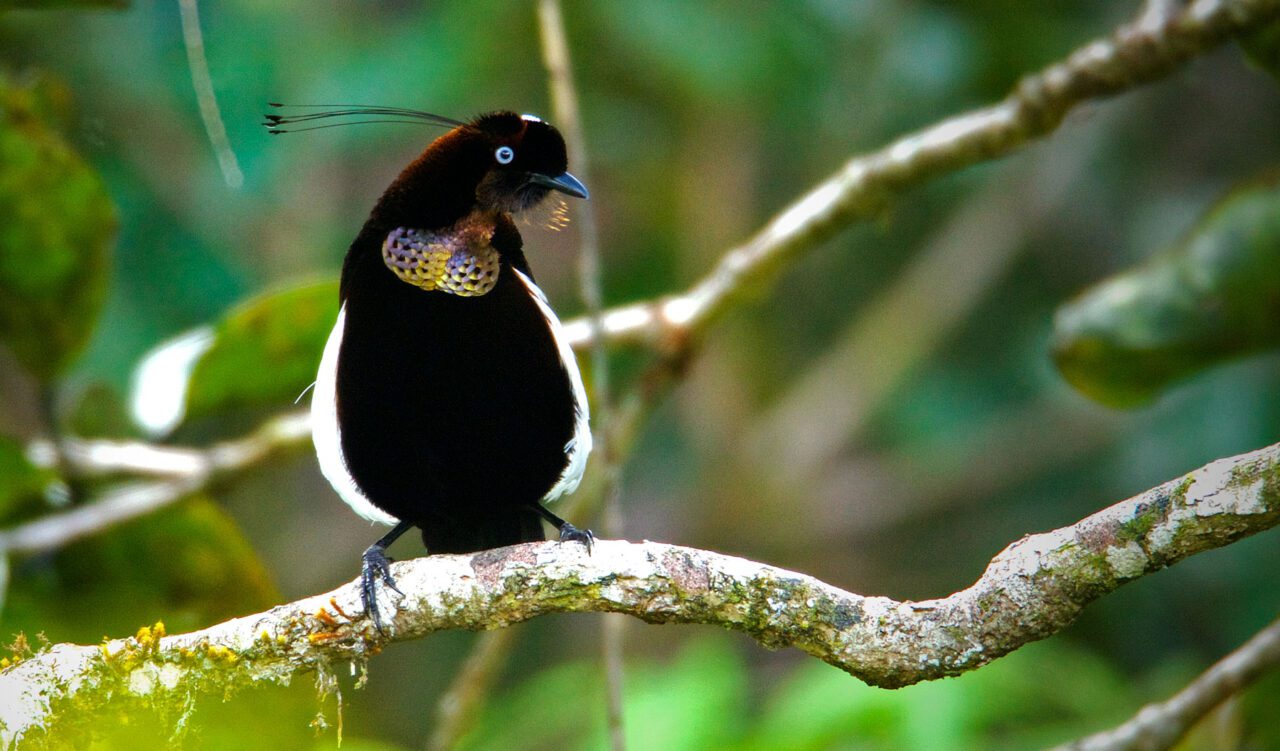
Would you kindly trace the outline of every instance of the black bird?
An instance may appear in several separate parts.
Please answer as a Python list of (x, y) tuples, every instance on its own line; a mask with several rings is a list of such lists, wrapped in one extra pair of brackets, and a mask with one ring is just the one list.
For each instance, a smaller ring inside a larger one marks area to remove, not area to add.
[(347, 115), (397, 117), (452, 127), (428, 146), (383, 193), (345, 256), (340, 287), (340, 313), (325, 348), (312, 401), (314, 442), (323, 474), (358, 515), (393, 527), (362, 554), (362, 592), (365, 608), (381, 631), (376, 591), (378, 578), (397, 591), (384, 550), (415, 525), (429, 553), (465, 553), (544, 538), (542, 519), (554, 524), (562, 541), (592, 542), (591, 531), (580, 531), (542, 505), (577, 488), (592, 444), (586, 399), (579, 369), (556, 316), (535, 283), (512, 214), (535, 206), (554, 191), (585, 199), (588, 190), (568, 172), (565, 143), (557, 130), (537, 117), (506, 112), (484, 114), (466, 123), (412, 110), (358, 107), (295, 116), (268, 115), (271, 131), (323, 118)]

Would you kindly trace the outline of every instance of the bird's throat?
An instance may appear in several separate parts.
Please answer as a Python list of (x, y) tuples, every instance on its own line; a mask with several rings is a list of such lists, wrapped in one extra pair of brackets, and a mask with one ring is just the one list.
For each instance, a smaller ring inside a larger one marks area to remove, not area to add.
[(496, 286), (500, 270), (500, 255), (493, 246), (494, 218), (478, 211), (443, 231), (433, 232), (400, 226), (391, 231), (384, 240), (381, 251), (384, 264), (400, 280), (426, 291), (442, 292), (463, 297), (472, 297), (486, 295)]

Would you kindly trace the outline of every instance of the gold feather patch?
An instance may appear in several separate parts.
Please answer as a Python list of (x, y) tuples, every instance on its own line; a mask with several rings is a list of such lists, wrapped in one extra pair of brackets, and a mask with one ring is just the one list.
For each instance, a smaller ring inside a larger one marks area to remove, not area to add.
[(498, 252), (489, 243), (490, 233), (479, 232), (469, 228), (454, 232), (437, 234), (410, 228), (398, 228), (389, 233), (382, 246), (382, 256), (385, 264), (401, 280), (427, 291), (439, 291), (464, 297), (481, 296), (491, 291), (497, 283), (500, 267)]

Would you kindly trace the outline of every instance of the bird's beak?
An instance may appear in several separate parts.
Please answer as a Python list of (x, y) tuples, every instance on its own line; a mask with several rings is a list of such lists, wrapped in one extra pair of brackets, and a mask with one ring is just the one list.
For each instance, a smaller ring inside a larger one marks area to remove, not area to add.
[(530, 173), (530, 182), (545, 187), (579, 198), (588, 199), (588, 189), (575, 177), (567, 171), (555, 177), (539, 173)]

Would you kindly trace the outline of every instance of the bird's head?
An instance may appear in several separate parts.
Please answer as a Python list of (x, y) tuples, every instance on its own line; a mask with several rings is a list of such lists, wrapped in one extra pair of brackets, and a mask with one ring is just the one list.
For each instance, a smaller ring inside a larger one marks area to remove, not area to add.
[(483, 167), (475, 188), (476, 201), (480, 207), (508, 212), (517, 212), (538, 205), (552, 190), (583, 199), (588, 197), (587, 189), (578, 179), (568, 172), (565, 142), (559, 132), (549, 124), (532, 115), (520, 115), (510, 112), (497, 112), (480, 116), (458, 130), (464, 131), (458, 141), (467, 142), (466, 157)]
[[(450, 127), (448, 132), (431, 142), (418, 158), (409, 164), (384, 194), (374, 215), (432, 215), (437, 221), (427, 221), (424, 227), (453, 220), (474, 208), (514, 213), (533, 207), (553, 191), (584, 199), (588, 196), (586, 187), (568, 171), (565, 141), (554, 127), (535, 116), (502, 111), (485, 114), (465, 122), (417, 110), (367, 105), (321, 105), (300, 114), (268, 114), (264, 124), (273, 135), (347, 124), (377, 122), (405, 122)], [(338, 122), (315, 125), (315, 121), (339, 118)], [(273, 103), (273, 107), (301, 108)]]
[[(435, 139), (403, 172), (385, 192), (373, 214), (395, 222), (407, 214), (423, 216), (426, 226), (446, 224), (472, 209), (517, 212), (535, 206), (553, 190), (578, 198), (586, 198), (586, 186), (568, 172), (564, 140), (558, 130), (534, 115), (520, 115), (506, 111), (481, 115), (467, 123), (418, 110), (368, 105), (283, 105), (274, 103), (270, 106), (303, 111), (299, 114), (267, 114), (264, 124), (272, 134), (289, 133), (360, 123), (416, 123), (448, 127), (449, 132)], [(316, 124), (317, 120), (337, 119), (334, 123)]]

